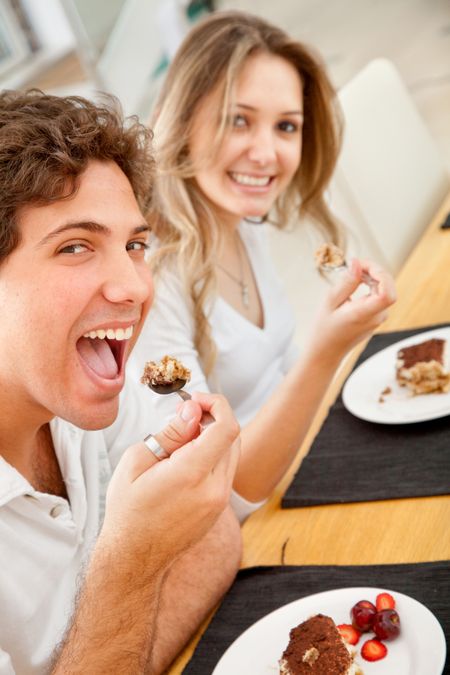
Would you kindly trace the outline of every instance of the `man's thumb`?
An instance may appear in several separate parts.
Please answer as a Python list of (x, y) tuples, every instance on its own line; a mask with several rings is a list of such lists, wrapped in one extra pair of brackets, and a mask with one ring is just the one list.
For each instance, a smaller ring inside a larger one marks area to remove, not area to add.
[(202, 414), (202, 409), (199, 404), (191, 399), (182, 403), (175, 418), (161, 431), (155, 434), (149, 434), (145, 442), (141, 441), (129, 447), (124, 453), (115, 470), (111, 483), (114, 484), (122, 474), (126, 474), (128, 480), (133, 481), (165, 457), (189, 442), (197, 436), (199, 431), (199, 424)]
[(177, 414), (162, 431), (154, 434), (154, 437), (159, 444), (169, 455), (176, 450), (196, 437), (198, 433), (200, 420), (203, 412), (201, 406), (193, 400), (189, 400), (182, 403)]

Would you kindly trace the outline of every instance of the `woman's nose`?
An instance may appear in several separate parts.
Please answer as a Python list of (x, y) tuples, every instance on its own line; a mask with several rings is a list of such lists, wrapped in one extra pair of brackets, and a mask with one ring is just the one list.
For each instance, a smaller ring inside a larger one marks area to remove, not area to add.
[(261, 165), (267, 165), (275, 161), (276, 157), (276, 152), (275, 139), (271, 129), (265, 129), (261, 128), (252, 135), (248, 153), (250, 160)]

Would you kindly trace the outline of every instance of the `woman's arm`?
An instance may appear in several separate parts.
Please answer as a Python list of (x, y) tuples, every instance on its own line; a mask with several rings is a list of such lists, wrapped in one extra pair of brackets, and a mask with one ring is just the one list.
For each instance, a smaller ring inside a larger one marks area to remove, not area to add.
[[(375, 265), (365, 262), (354, 264), (349, 272), (343, 273), (340, 283), (331, 289), (320, 310), (312, 329), (309, 347), (295, 362), (277, 387), (253, 417), (242, 429), (241, 457), (233, 486), (234, 490), (246, 501), (243, 517), (268, 497), (293, 460), (307, 432), (319, 405), (343, 357), (360, 341), (368, 337), (385, 318), (386, 309), (396, 298), (391, 276)], [(193, 321), (179, 278), (168, 273), (162, 286), (157, 287), (157, 299), (151, 310), (143, 332), (132, 355), (134, 378), (139, 377), (145, 360), (158, 359), (167, 353), (177, 356), (192, 372), (192, 380), (189, 384), (189, 390), (207, 391), (208, 387), (193, 340)], [(350, 297), (360, 284), (363, 269), (379, 281), (377, 293), (349, 301)], [(148, 392), (159, 414), (173, 415), (177, 405), (176, 397), (164, 397)], [(230, 362), (229, 369), (233, 370), (234, 364)]]
[[(349, 272), (343, 273), (341, 282), (330, 291), (315, 321), (309, 346), (253, 419), (242, 431), (242, 452), (233, 488), (249, 501), (257, 501), (267, 497), (282, 477), (294, 458), (306, 434), (321, 401), (343, 357), (360, 341), (370, 336), (386, 317), (386, 310), (395, 300), (394, 284), (389, 274), (373, 264), (354, 261)], [(379, 282), (377, 292), (350, 301), (350, 297), (360, 284), (362, 270), (367, 272)]]

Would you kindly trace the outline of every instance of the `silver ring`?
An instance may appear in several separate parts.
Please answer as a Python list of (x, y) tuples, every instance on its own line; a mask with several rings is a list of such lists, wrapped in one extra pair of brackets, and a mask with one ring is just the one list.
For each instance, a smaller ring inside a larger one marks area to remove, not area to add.
[(153, 454), (156, 458), (160, 461), (169, 457), (169, 455), (160, 445), (152, 434), (147, 435), (143, 441), (146, 446)]

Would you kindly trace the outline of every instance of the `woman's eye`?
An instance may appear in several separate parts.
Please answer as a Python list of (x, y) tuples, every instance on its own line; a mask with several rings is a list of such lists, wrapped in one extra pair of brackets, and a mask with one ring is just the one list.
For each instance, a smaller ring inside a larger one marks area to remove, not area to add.
[(245, 117), (244, 116), (240, 114), (235, 114), (232, 119), (232, 123), (233, 127), (241, 128), (246, 126), (247, 125), (247, 121)]
[(298, 125), (292, 122), (288, 121), (283, 121), (278, 124), (278, 128), (282, 131), (288, 133), (294, 133), (299, 129)]
[(88, 250), (86, 245), (81, 243), (72, 243), (74, 244), (69, 244), (61, 248), (58, 252), (59, 254), (78, 255), (87, 251)]
[(128, 251), (146, 251), (149, 247), (149, 245), (144, 241), (132, 241), (127, 244), (127, 247), (126, 247)]

